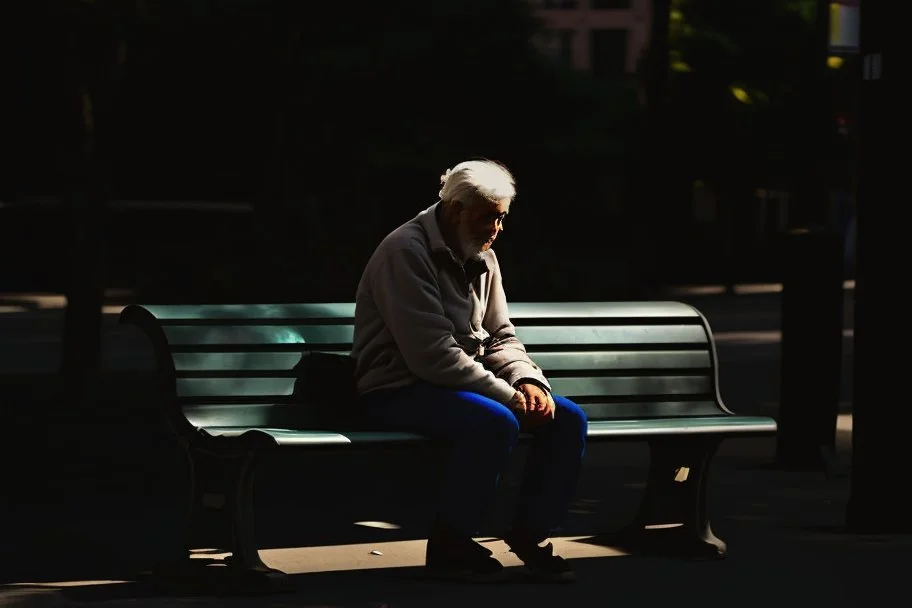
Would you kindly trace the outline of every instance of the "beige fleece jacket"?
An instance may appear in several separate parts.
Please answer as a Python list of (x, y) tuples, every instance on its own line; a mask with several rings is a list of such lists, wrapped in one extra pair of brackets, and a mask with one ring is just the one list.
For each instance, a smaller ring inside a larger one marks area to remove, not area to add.
[(356, 364), (356, 384), (359, 395), (380, 389), (405, 386), (420, 380), (443, 387), (476, 392), (505, 404), (510, 401), (520, 381), (532, 381), (550, 392), (550, 386), (540, 368), (531, 360), (510, 321), (497, 258), (493, 250), (485, 251), (479, 259), (461, 265), (444, 241), (437, 219), (438, 202), (392, 232), (379, 244), (366, 266), (357, 289), (352, 356)]

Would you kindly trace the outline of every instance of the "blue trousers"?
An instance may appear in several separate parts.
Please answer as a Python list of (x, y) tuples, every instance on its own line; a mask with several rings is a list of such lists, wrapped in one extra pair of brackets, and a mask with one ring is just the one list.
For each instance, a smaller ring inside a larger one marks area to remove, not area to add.
[[(448, 444), (449, 450), (438, 502), (437, 523), (455, 532), (469, 536), (476, 536), (495, 491), (499, 477), (519, 436), (520, 428), (516, 415), (503, 404), (476, 393), (443, 388), (424, 383), (418, 383), (407, 387), (375, 391), (361, 397), (367, 417), (378, 427), (418, 433)], [(577, 485), (587, 436), (587, 419), (580, 407), (568, 399), (553, 394), (556, 407), (554, 419), (528, 431), (534, 434), (526, 465), (513, 527), (533, 536), (539, 541), (547, 538), (565, 517)]]

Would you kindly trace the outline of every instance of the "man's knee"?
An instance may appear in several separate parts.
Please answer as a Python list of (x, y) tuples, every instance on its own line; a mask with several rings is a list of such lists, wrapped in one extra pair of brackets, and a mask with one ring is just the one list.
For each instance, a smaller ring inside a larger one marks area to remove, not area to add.
[(492, 411), (491, 419), (487, 423), (492, 433), (512, 444), (518, 440), (520, 432), (520, 424), (515, 414), (507, 408), (503, 407)]
[(471, 420), (471, 425), (465, 430), (476, 437), (480, 434), (496, 438), (498, 442), (505, 442), (511, 444), (515, 444), (519, 436), (519, 423), (514, 413), (501, 403), (475, 393), (467, 392), (458, 392), (453, 395), (464, 405), (470, 406), (465, 411), (467, 415), (467, 420)]
[(557, 395), (552, 395), (556, 405), (555, 420), (568, 431), (575, 431), (580, 433), (583, 438), (585, 438), (587, 429), (588, 421), (585, 411), (578, 405), (572, 401), (564, 397)]

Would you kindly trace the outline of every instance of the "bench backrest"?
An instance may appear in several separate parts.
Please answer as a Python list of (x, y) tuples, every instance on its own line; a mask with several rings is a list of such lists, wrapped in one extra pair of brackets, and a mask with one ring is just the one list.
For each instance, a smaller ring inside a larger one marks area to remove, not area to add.
[[(716, 415), (727, 412), (717, 393), (716, 356), (711, 333), (703, 316), (691, 306), (677, 302), (575, 302), (571, 303), (511, 303), (510, 315), (533, 360), (544, 370), (556, 393), (572, 398), (586, 410), (591, 420)], [(353, 334), (354, 303), (327, 303), (321, 304), (231, 305), (130, 305), (122, 311), (121, 322), (140, 326), (153, 342), (161, 378), (173, 404), (192, 426), (285, 427), (307, 425), (307, 408), (290, 402), (296, 379), (295, 366), (306, 352), (349, 353)]]

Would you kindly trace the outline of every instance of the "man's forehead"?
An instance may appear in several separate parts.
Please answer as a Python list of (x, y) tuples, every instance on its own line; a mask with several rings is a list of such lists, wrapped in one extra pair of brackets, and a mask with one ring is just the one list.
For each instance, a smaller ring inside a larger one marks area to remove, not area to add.
[(485, 200), (480, 201), (478, 206), (479, 210), (482, 210), (487, 213), (493, 213), (500, 214), (509, 212), (510, 204), (510, 199), (502, 199), (498, 201)]

